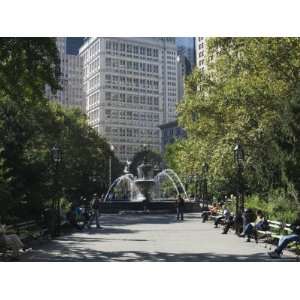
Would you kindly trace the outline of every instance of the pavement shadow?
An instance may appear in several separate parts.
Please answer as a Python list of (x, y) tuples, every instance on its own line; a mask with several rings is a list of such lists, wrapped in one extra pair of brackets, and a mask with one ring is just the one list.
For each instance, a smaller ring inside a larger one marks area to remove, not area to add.
[(221, 255), (213, 253), (201, 253), (197, 254), (193, 253), (177, 253), (155, 252), (129, 251), (118, 251), (112, 252), (100, 251), (76, 246), (65, 248), (61, 245), (56, 245), (55, 252), (48, 248), (46, 253), (42, 250), (34, 251), (34, 254), (30, 257), (24, 257), (21, 261), (30, 261), (43, 262), (47, 261), (56, 262), (266, 262), (270, 261), (283, 262), (295, 262), (296, 258), (288, 257), (276, 260), (271, 259), (264, 253), (257, 253), (259, 254), (244, 256), (246, 255), (223, 254)]

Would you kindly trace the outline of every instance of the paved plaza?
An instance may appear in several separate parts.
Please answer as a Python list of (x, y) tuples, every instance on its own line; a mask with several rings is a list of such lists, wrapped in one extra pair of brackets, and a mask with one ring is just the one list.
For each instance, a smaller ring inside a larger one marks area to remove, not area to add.
[[(254, 242), (248, 243), (231, 232), (226, 235), (221, 234), (221, 228), (215, 229), (212, 222), (202, 223), (199, 213), (186, 214), (185, 222), (177, 222), (174, 215), (167, 214), (163, 215), (102, 215), (101, 222), (103, 229), (99, 230), (94, 227), (89, 230), (67, 234), (57, 239), (34, 246), (33, 250), (21, 256), (22, 261), (101, 261), (105, 262), (112, 261), (130, 261), (149, 262), (156, 261), (160, 262), (169, 261), (191, 262), (204, 261), (271, 261), (267, 254), (270, 247), (261, 242), (257, 244)], [(284, 258), (278, 261), (296, 261), (295, 256), (285, 252)]]

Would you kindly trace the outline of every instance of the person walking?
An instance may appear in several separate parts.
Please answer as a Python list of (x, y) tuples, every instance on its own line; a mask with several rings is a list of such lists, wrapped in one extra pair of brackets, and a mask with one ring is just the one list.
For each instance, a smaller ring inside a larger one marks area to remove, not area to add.
[(176, 202), (177, 214), (177, 220), (181, 219), (182, 222), (184, 219), (184, 206), (185, 202), (182, 196), (179, 194)]
[(94, 220), (96, 221), (96, 226), (98, 229), (102, 229), (101, 228), (99, 221), (100, 213), (99, 214), (100, 206), (100, 201), (96, 194), (94, 194), (92, 201), (92, 216), (91, 216), (87, 225), (88, 228), (91, 228), (91, 225)]

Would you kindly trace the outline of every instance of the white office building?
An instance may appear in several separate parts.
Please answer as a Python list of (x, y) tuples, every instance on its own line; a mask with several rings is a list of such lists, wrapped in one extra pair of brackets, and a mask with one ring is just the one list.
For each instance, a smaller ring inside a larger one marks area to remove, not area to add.
[(203, 37), (197, 37), (195, 40), (196, 46), (195, 44), (196, 52), (196, 66), (202, 70), (206, 69), (205, 68), (205, 62), (206, 46), (206, 42), (207, 38)]
[(114, 145), (116, 153), (121, 161), (130, 160), (136, 152), (140, 151), (143, 144), (148, 144), (151, 149), (157, 152), (161, 152), (161, 140), (159, 124), (170, 122), (176, 119), (177, 91), (177, 70), (175, 38), (88, 38), (80, 49), (80, 55), (83, 61), (83, 85), (86, 102), (86, 111), (89, 120), (89, 124)]
[(82, 76), (82, 64), (81, 59), (79, 55), (71, 55), (67, 54), (67, 45), (66, 38), (60, 37), (56, 39), (56, 44), (59, 52), (61, 73), (60, 78), (60, 84), (62, 88), (61, 90), (58, 90), (56, 94), (53, 94), (48, 86), (46, 86), (46, 97), (51, 100), (56, 101), (61, 104), (67, 107), (75, 107), (79, 108), (83, 111), (85, 111), (85, 106), (83, 94)]

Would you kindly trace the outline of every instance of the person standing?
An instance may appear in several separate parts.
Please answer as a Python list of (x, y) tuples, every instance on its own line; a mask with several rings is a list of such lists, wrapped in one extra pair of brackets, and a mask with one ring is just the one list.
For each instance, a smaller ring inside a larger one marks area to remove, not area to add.
[(182, 222), (184, 219), (184, 206), (185, 202), (182, 196), (179, 194), (176, 202), (177, 210), (177, 220), (181, 219)]
[(96, 194), (94, 194), (92, 201), (92, 215), (90, 219), (89, 220), (88, 225), (87, 223), (88, 228), (91, 228), (91, 225), (94, 220), (96, 221), (96, 227), (99, 229), (101, 229), (100, 222), (99, 224), (99, 220), (100, 212), (99, 214), (100, 206), (100, 201)]

